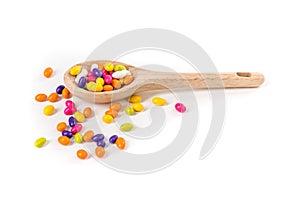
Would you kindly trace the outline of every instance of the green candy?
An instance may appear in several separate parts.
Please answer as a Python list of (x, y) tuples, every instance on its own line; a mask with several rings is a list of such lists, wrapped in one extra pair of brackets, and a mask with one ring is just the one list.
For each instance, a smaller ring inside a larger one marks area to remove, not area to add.
[(126, 67), (122, 65), (118, 64), (119, 65), (114, 66), (114, 71), (119, 71), (126, 70)]
[(121, 131), (126, 132), (131, 131), (133, 128), (134, 127), (133, 124), (129, 123), (125, 123), (121, 125), (120, 128)]
[(124, 110), (127, 115), (134, 115), (135, 113), (134, 109), (131, 107), (126, 107)]
[(80, 133), (76, 133), (74, 137), (75, 142), (78, 143), (82, 143), (83, 139), (82, 140), (82, 135)]
[(39, 138), (35, 141), (34, 146), (38, 148), (39, 148), (45, 145), (46, 141), (47, 141), (46, 138), (42, 137), (40, 138)]

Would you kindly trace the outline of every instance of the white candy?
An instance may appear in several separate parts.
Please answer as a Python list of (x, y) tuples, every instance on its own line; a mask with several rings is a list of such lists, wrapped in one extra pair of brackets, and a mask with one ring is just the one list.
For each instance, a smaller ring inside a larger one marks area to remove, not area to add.
[(94, 68), (98, 69), (98, 64), (92, 64), (91, 67), (90, 71), (93, 71)]
[(86, 77), (88, 73), (89, 72), (85, 69), (81, 69), (83, 70), (77, 75), (75, 79), (75, 83), (78, 84), (79, 80), (82, 76)]
[(117, 71), (112, 74), (112, 77), (115, 78), (119, 79), (123, 78), (128, 75), (131, 75), (131, 72), (127, 70), (123, 70), (121, 71)]

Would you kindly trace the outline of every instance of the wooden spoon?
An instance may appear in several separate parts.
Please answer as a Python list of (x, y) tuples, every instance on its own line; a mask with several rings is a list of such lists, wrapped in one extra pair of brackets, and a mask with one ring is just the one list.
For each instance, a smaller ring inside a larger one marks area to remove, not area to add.
[[(97, 64), (102, 67), (107, 62), (112, 62), (114, 65), (119, 64), (126, 66), (129, 71), (131, 72), (134, 77), (133, 82), (128, 85), (123, 86), (121, 89), (103, 92), (92, 92), (78, 87), (75, 81), (75, 77), (69, 74), (71, 68), (65, 72), (64, 81), (66, 85), (72, 93), (74, 95), (84, 100), (95, 103), (108, 103), (129, 97), (133, 94), (136, 93), (155, 90), (159, 90), (168, 88), (173, 89), (184, 89), (188, 87), (195, 89), (204, 89), (211, 88), (215, 89), (222, 88), (255, 88), (260, 86), (264, 81), (264, 77), (261, 73), (253, 72), (237, 72), (214, 74), (216, 73), (206, 73), (202, 74), (196, 73), (183, 73), (163, 72), (159, 72), (142, 69), (137, 68), (133, 66), (119, 62), (102, 60), (95, 61), (89, 61), (77, 64), (81, 66), (89, 71), (92, 64)], [(184, 81), (188, 82), (190, 84), (183, 84)], [(220, 78), (222, 82), (221, 84)]]

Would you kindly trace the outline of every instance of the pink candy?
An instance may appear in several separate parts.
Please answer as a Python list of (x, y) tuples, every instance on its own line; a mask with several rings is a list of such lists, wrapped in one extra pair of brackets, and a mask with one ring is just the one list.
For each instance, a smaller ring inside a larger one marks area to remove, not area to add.
[(74, 114), (77, 110), (74, 103), (70, 100), (67, 100), (65, 103), (66, 107), (67, 106), (64, 111), (65, 116), (66, 115), (70, 115)]
[(184, 104), (180, 103), (176, 103), (175, 106), (175, 108), (178, 112), (183, 113), (186, 111), (186, 108)]
[(73, 134), (75, 134), (81, 131), (83, 126), (81, 124), (77, 124), (71, 128), (72, 135)]
[(105, 75), (104, 78), (105, 83), (107, 84), (111, 84), (112, 82), (112, 76), (110, 75)]
[(87, 82), (95, 82), (96, 81), (96, 77), (92, 71), (91, 70), (88, 74), (87, 78)]

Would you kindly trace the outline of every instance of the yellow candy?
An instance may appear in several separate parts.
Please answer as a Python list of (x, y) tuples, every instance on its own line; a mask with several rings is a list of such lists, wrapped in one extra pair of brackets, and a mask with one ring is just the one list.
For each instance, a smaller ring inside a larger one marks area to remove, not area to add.
[(52, 115), (55, 111), (55, 109), (53, 105), (48, 105), (44, 107), (43, 113), (48, 116)]
[(82, 113), (77, 111), (77, 112), (74, 113), (74, 118), (75, 118), (77, 122), (83, 123), (85, 121), (85, 117), (83, 113), (82, 115)]
[(103, 86), (105, 82), (104, 83), (104, 79), (99, 77), (99, 78), (96, 79), (96, 83), (99, 84), (101, 84)]
[(78, 75), (81, 71), (81, 66), (77, 65), (77, 66), (72, 67), (70, 71), (70, 74), (74, 76)]
[(40, 138), (39, 138), (35, 141), (34, 146), (38, 148), (39, 148), (45, 145), (46, 143), (46, 138), (42, 137)]
[(114, 70), (114, 66), (113, 63), (109, 62), (104, 64), (106, 65), (104, 67), (106, 71), (113, 71)]
[(74, 137), (75, 142), (78, 143), (82, 143), (83, 140), (82, 137), (81, 133), (76, 133)]
[(133, 105), (132, 103), (132, 107), (136, 112), (140, 112), (144, 110), (144, 106), (140, 103), (134, 103)]
[(103, 116), (102, 120), (106, 123), (112, 123), (114, 119), (113, 118), (111, 115), (107, 115), (107, 114)]
[(89, 91), (91, 91), (95, 92), (96, 90), (97, 84), (94, 82), (89, 82), (89, 84), (88, 82), (86, 86)]
[(96, 91), (97, 92), (101, 92), (103, 90), (103, 86), (99, 83), (100, 84), (96, 84), (95, 92)]
[(130, 97), (128, 101), (131, 103), (140, 103), (142, 100), (141, 96), (137, 95), (134, 95)]
[(152, 100), (152, 103), (158, 106), (162, 106), (166, 104), (166, 100), (162, 98), (158, 97), (154, 97)]
[(122, 65), (119, 64), (114, 67), (114, 71), (119, 71), (126, 70), (126, 67)]

